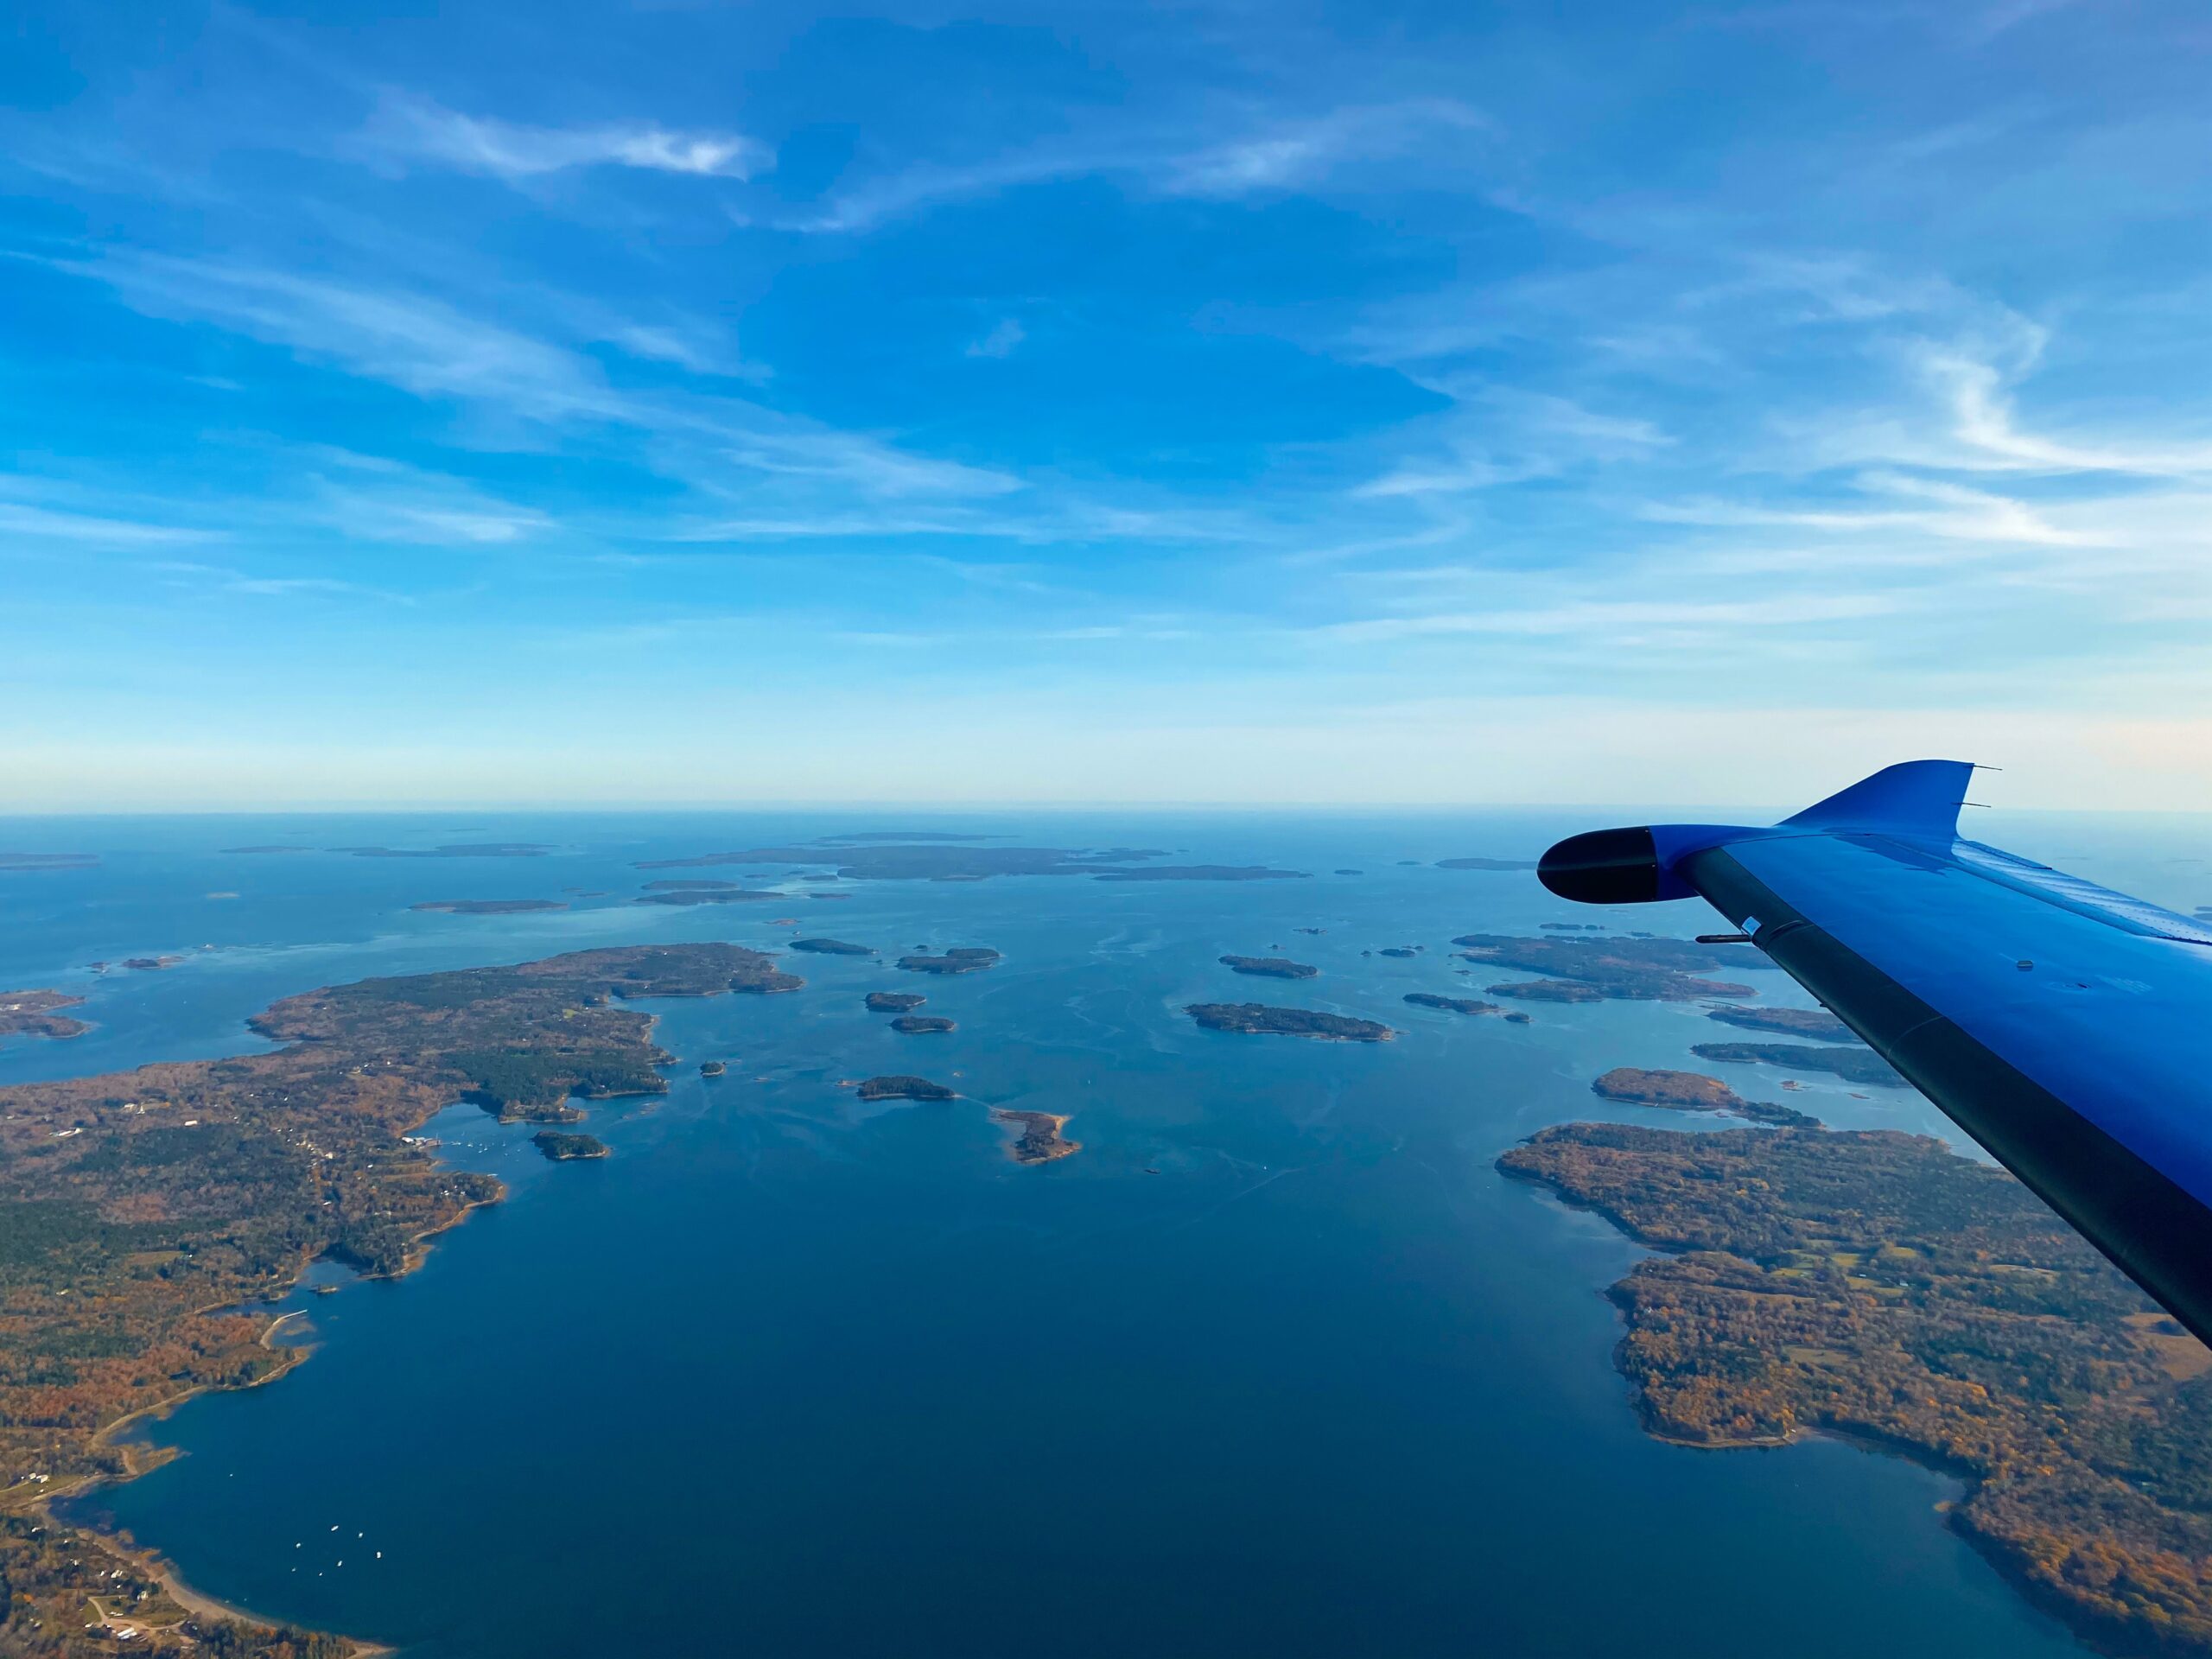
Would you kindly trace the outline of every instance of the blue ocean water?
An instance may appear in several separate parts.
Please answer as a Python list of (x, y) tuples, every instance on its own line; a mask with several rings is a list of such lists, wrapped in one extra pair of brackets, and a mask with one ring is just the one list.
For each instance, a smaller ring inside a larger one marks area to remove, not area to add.
[[(1600, 1293), (1637, 1255), (1611, 1227), (1496, 1174), (1497, 1153), (1542, 1124), (1597, 1115), (1694, 1124), (1594, 1100), (1588, 1082), (1613, 1065), (1680, 1065), (1715, 1029), (1694, 1006), (1534, 1007), (1529, 1027), (1408, 1008), (1407, 990), (1464, 992), (1449, 938), (1585, 918), (1522, 874), (1438, 870), (1451, 855), (1530, 856), (1552, 837), (1631, 811), (1372, 817), (963, 815), (955, 826), (1048, 846), (1155, 845), (1191, 861), (1315, 871), (1298, 881), (1124, 885), (1058, 877), (833, 885), (849, 897), (683, 911), (637, 906), (638, 861), (853, 830), (931, 827), (912, 813), (39, 820), (0, 823), (0, 847), (99, 853), (96, 868), (0, 875), (0, 983), (84, 990), (91, 1034), (0, 1048), (0, 1083), (250, 1049), (243, 1019), (280, 995), (363, 976), (521, 960), (586, 945), (715, 937), (771, 948), (798, 929), (897, 950), (984, 944), (1006, 956), (990, 973), (922, 982), (874, 959), (795, 957), (800, 994), (648, 1004), (678, 1065), (667, 1097), (594, 1107), (605, 1161), (549, 1166), (517, 1128), (456, 1107), (435, 1122), (450, 1159), (505, 1178), (511, 1197), (441, 1239), (416, 1274), (288, 1299), (315, 1357), (268, 1388), (196, 1399), (146, 1432), (186, 1456), (78, 1506), (167, 1553), (198, 1589), (257, 1611), (446, 1659), (575, 1655), (1300, 1655), (2035, 1656), (2078, 1650), (1941, 1524), (1950, 1482), (1837, 1443), (1703, 1454), (1646, 1440), (1609, 1357), (1618, 1323)], [(2013, 817), (1982, 835), (2179, 908), (2212, 902), (2202, 822)], [(1403, 1033), (1385, 1046), (1324, 1045), (1198, 1032), (1179, 1011), (1194, 1000), (1282, 1001), (1387, 1020)], [(550, 842), (544, 858), (436, 861), (222, 852), (243, 844), (426, 846), (473, 839)], [(1840, 1125), (1948, 1129), (1914, 1094), (1815, 1085), (1792, 1099)], [(1079, 1154), (1041, 1168), (1013, 1165), (988, 1104), (1066, 1112)], [(958, 1103), (861, 1106), (839, 1080), (916, 1070), (960, 1089)], [(872, 988), (922, 990), (957, 1033), (901, 1039), (861, 1004)], [(570, 897), (570, 912), (484, 918), (409, 912), (425, 899)], [(1236, 978), (1214, 958), (1280, 949), (1324, 970), (1301, 985)], [(1688, 905), (1621, 919), (1683, 935), (1713, 925)], [(90, 975), (86, 962), (167, 953), (174, 969)], [(1805, 1004), (1780, 974), (1761, 974), (1762, 1001)], [(1731, 1073), (1745, 1090), (1776, 1098), (1779, 1074)]]

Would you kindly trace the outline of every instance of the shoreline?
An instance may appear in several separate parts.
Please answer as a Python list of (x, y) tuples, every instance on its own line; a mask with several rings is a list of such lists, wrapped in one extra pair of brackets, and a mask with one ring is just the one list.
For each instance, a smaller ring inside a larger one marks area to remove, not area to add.
[[(263, 1630), (296, 1628), (272, 1624), (251, 1611), (194, 1589), (173, 1567), (156, 1573), (164, 1593), (191, 1616), (230, 1622)], [(347, 1643), (353, 1659), (391, 1659), (397, 1649), (341, 1634), (336, 1638)]]
[[(1944, 1530), (1962, 1540), (2032, 1611), (2052, 1621), (2087, 1649), (2119, 1659), (2190, 1650), (2164, 1646), (2150, 1632), (2096, 1615), (2031, 1577), (1998, 1540), (1967, 1522), (1971, 1499), (1989, 1483), (1986, 1477), (1910, 1441), (1828, 1424), (1802, 1424), (1787, 1434), (1705, 1441), (1670, 1433), (1656, 1425), (1648, 1397), (1625, 1364), (1632, 1327), (1627, 1307), (1615, 1292), (1624, 1281), (1618, 1280), (1596, 1292), (1612, 1306), (1620, 1336), (1608, 1355), (1617, 1376), (1629, 1385), (1629, 1397), (1641, 1434), (1654, 1442), (1698, 1453), (1784, 1450), (1813, 1440), (1840, 1444), (1862, 1455), (1881, 1456), (1906, 1463), (1956, 1484), (1960, 1495), (1936, 1506)], [(1677, 1257), (1695, 1252), (1645, 1238), (1608, 1205), (1567, 1192), (1541, 1175), (1493, 1163), (1493, 1169), (1508, 1181), (1542, 1194), (1565, 1209), (1601, 1217), (1622, 1238), (1650, 1258)]]
[[(245, 1392), (276, 1382), (313, 1357), (314, 1346), (279, 1344), (278, 1333), (289, 1321), (308, 1318), (308, 1309), (294, 1309), (275, 1314), (257, 1338), (262, 1346), (283, 1356), (271, 1370), (241, 1385), (197, 1384), (121, 1416), (94, 1432), (90, 1445), (121, 1450), (125, 1467), (120, 1474), (88, 1476), (62, 1489), (45, 1492), (24, 1510), (49, 1525), (66, 1525), (97, 1541), (99, 1548), (152, 1578), (188, 1617), (225, 1621), (264, 1632), (304, 1629), (223, 1600), (194, 1588), (161, 1553), (105, 1526), (88, 1521), (62, 1521), (50, 1510), (53, 1503), (83, 1497), (105, 1485), (126, 1484), (182, 1454), (175, 1447), (154, 1446), (150, 1461), (134, 1459), (134, 1444), (118, 1442), (118, 1435), (141, 1421), (160, 1421), (194, 1397), (217, 1392)], [(411, 1236), (402, 1268), (392, 1274), (358, 1274), (359, 1278), (398, 1279), (413, 1272), (428, 1259), (431, 1241), (464, 1223), (476, 1211), (505, 1201), (505, 1184), (495, 1196), (465, 1203), (448, 1221)], [(350, 1659), (390, 1659), (397, 1650), (387, 1645), (340, 1631), (315, 1631), (346, 1643)], [(295, 1266), (289, 1280), (268, 1301), (296, 1294), (308, 1270), (321, 1255), (304, 1255)], [(403, 1132), (411, 1135), (448, 1106), (441, 1106)], [(200, 1311), (212, 1313), (235, 1304), (223, 1303)]]
[[(135, 1425), (164, 1418), (200, 1394), (256, 1388), (287, 1375), (315, 1351), (311, 1343), (285, 1344), (282, 1333), (308, 1310), (296, 1307), (269, 1315), (251, 1340), (276, 1357), (267, 1370), (242, 1382), (199, 1382), (98, 1424), (80, 1444), (114, 1455), (118, 1469), (93, 1468), (61, 1485), (42, 1485), (35, 1495), (16, 1489), (0, 1494), (10, 1510), (82, 1535), (87, 1555), (98, 1552), (166, 1597), (182, 1614), (176, 1625), (199, 1618), (226, 1622), (260, 1637), (295, 1632), (341, 1645), (349, 1659), (379, 1659), (392, 1649), (341, 1631), (317, 1631), (257, 1613), (195, 1590), (156, 1548), (141, 1544), (121, 1528), (95, 1519), (62, 1520), (50, 1506), (82, 1497), (104, 1484), (122, 1485), (175, 1459), (180, 1448), (124, 1440)], [(464, 1172), (435, 1154), (430, 1161), (448, 1171), (475, 1176), (444, 1213), (420, 1215), (423, 1224), (375, 1254), (391, 1265), (383, 1272), (331, 1248), (303, 1249), (261, 1286), (241, 1286), (231, 1294), (187, 1313), (254, 1319), (254, 1312), (298, 1294), (311, 1266), (326, 1257), (356, 1267), (359, 1277), (398, 1280), (423, 1266), (438, 1236), (467, 1220), (474, 1211), (506, 1201), (511, 1190), (489, 1172)], [(737, 992), (797, 990), (804, 982), (778, 971), (770, 984), (757, 987), (747, 976), (775, 962), (772, 954), (713, 943), (683, 948), (706, 955), (710, 988), (658, 977), (641, 982), (620, 977), (628, 956), (657, 954), (657, 946), (617, 947), (544, 959), (580, 967), (588, 982), (578, 995), (592, 1008), (673, 995), (709, 997)], [(409, 1140), (442, 1111), (480, 1102), (452, 1090), (449, 1077), (435, 1075), (413, 1097), (416, 1108), (382, 1122), (395, 1141)], [(246, 1020), (246, 1032), (269, 1044), (264, 1054), (276, 1054), (323, 1039), (328, 1034), (311, 1028), (271, 1040), (269, 1027), (281, 1011), (344, 988), (323, 987), (279, 1001)], [(676, 1058), (653, 1039), (661, 1015), (647, 1007), (622, 1009), (613, 1034), (640, 1044), (645, 1065), (658, 1070)], [(587, 1103), (667, 1093), (664, 1077), (652, 1089), (590, 1089), (588, 1077), (579, 1077), (566, 1098)], [(401, 1070), (424, 1057), (387, 1032), (383, 1067)], [(64, 1089), (89, 1078), (51, 1079)], [(195, 1063), (149, 1061), (137, 1068)], [(95, 1612), (106, 1616), (96, 1596), (87, 1592)], [(604, 968), (601, 957), (618, 959), (618, 967)]]

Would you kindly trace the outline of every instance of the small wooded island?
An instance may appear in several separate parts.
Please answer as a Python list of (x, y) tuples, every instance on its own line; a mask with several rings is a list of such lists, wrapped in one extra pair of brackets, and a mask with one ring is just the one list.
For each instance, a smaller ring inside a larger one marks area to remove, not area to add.
[(724, 885), (666, 884), (658, 891), (648, 891), (632, 901), (637, 904), (672, 906), (683, 906), (780, 900), (789, 896), (778, 891), (747, 889)]
[(909, 1014), (894, 1018), (889, 1024), (889, 1029), (902, 1034), (950, 1033), (956, 1029), (956, 1022), (950, 1018)]
[(1233, 1004), (1204, 1003), (1186, 1006), (1185, 1012), (1199, 1026), (1209, 1030), (1252, 1034), (1284, 1034), (1331, 1041), (1381, 1042), (1392, 1039), (1397, 1033), (1379, 1022), (1320, 1012), (1251, 1003)]
[(727, 1069), (726, 1062), (711, 1059), (702, 1063), (699, 1068), (699, 1073), (703, 1077), (718, 1077), (725, 1075)]
[(608, 1147), (592, 1135), (546, 1129), (532, 1135), (533, 1143), (549, 1160), (560, 1161), (601, 1158), (608, 1155)]
[(1714, 969), (1770, 968), (1764, 955), (1746, 945), (1706, 946), (1682, 940), (1647, 938), (1524, 938), (1472, 933), (1453, 939), (1466, 961), (1518, 969), (1549, 976), (1540, 980), (1487, 986), (1488, 994), (1529, 1001), (1582, 1002), (1609, 999), (1688, 1001), (1716, 997), (1738, 999), (1756, 994), (1751, 986), (1698, 976)]
[(922, 1006), (928, 1000), (921, 994), (876, 991), (868, 993), (865, 999), (865, 1006), (870, 1012), (885, 1013), (906, 1013)]
[(1592, 1082), (1592, 1091), (1605, 1098), (1677, 1110), (1725, 1113), (1753, 1121), (1796, 1127), (1816, 1127), (1819, 1119), (1779, 1103), (1747, 1101), (1718, 1078), (1689, 1071), (1622, 1067), (1611, 1070)]
[(1125, 868), (1107, 869), (1097, 872), (1096, 879), (1103, 882), (1218, 881), (1235, 882), (1288, 879), (1308, 879), (1307, 873), (1256, 866), (1139, 866)]
[(918, 952), (900, 957), (896, 964), (900, 969), (940, 976), (955, 976), (988, 969), (1001, 960), (1001, 953), (993, 949), (982, 947), (956, 947), (938, 954)]
[(796, 951), (816, 954), (852, 957), (868, 957), (875, 954), (872, 947), (825, 938), (810, 938), (791, 940), (788, 947)]
[(1240, 974), (1287, 979), (1305, 979), (1318, 976), (1318, 967), (1278, 957), (1262, 957), (1233, 955), (1225, 955), (1218, 958), (1220, 963)]
[(0, 992), (0, 1039), (10, 1037), (37, 1037), (55, 1039), (74, 1038), (92, 1028), (88, 1023), (58, 1012), (61, 1009), (82, 1005), (84, 998), (50, 989), (26, 989)]
[(1789, 1044), (1751, 1043), (1694, 1044), (1691, 1052), (1701, 1058), (1725, 1064), (1762, 1064), (1791, 1071), (1829, 1072), (1851, 1084), (1904, 1087), (1904, 1079), (1873, 1050), (1862, 1046), (1815, 1046)]
[(1544, 1184), (1658, 1251), (1611, 1287), (1628, 1328), (1615, 1352), (1651, 1434), (1700, 1446), (1772, 1446), (1822, 1430), (1910, 1456), (1968, 1483), (1948, 1521), (2035, 1599), (2111, 1652), (2212, 1654), (2212, 1357), (2009, 1174), (1954, 1154), (1938, 1140), (1897, 1133), (1748, 1128), (1700, 1133), (1585, 1122), (1543, 1130), (1497, 1160), (1505, 1173)]
[(858, 1098), (863, 1101), (900, 1099), (926, 1102), (949, 1101), (958, 1097), (953, 1090), (928, 1079), (911, 1075), (885, 1075), (869, 1077), (860, 1083), (857, 1089)]
[(1007, 1154), (1016, 1162), (1027, 1165), (1046, 1163), (1070, 1155), (1081, 1149), (1081, 1143), (1065, 1139), (1062, 1132), (1069, 1121), (1068, 1116), (1038, 1111), (1007, 1109), (992, 1109), (993, 1121), (1019, 1131), (1007, 1147)]
[[(397, 859), (435, 859), (535, 857), (544, 856), (553, 849), (549, 844), (521, 842), (480, 842), (473, 843), (448, 843), (428, 849), (396, 849), (382, 846), (353, 846), (327, 849), (328, 852), (361, 857)], [(287, 849), (247, 849), (243, 851), (282, 851)]]
[(459, 899), (419, 902), (410, 906), (410, 911), (474, 916), (492, 916), (567, 910), (570, 907), (564, 902), (542, 899)]
[(1842, 1020), (1824, 1010), (1726, 1006), (1708, 1010), (1709, 1020), (1741, 1027), (1814, 1039), (1847, 1042), (1855, 1040), (1855, 1035)]
[(1453, 997), (1435, 993), (1419, 992), (1407, 994), (1402, 1000), (1409, 1005), (1470, 1015), (1487, 1014), (1499, 1012), (1497, 1005), (1473, 999)]

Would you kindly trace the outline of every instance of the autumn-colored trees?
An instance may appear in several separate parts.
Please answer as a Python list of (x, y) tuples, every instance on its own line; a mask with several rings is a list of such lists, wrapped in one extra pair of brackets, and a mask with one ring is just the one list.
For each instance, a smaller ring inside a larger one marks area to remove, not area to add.
[(1507, 1172), (1545, 1182), (1669, 1253), (1643, 1262), (1611, 1291), (1628, 1319), (1618, 1363), (1637, 1386), (1647, 1423), (1656, 1433), (1706, 1445), (1752, 1444), (1823, 1429), (1875, 1439), (1964, 1475), (1974, 1484), (1954, 1522), (2044, 1601), (2115, 1643), (2165, 1651), (2212, 1652), (2212, 1361), (2016, 1180), (1928, 1139), (1891, 1133), (1738, 1130), (1695, 1135), (1618, 1125), (1580, 1124), (1545, 1130), (1499, 1160)]

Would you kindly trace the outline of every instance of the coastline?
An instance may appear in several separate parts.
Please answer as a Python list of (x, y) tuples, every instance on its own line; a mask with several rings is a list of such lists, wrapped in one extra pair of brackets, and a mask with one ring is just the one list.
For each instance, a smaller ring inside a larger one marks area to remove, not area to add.
[[(43, 1524), (68, 1526), (159, 1584), (163, 1592), (191, 1618), (215, 1618), (266, 1633), (302, 1629), (196, 1590), (159, 1551), (95, 1522), (59, 1520), (49, 1507), (54, 1502), (79, 1497), (108, 1484), (119, 1485), (162, 1465), (181, 1453), (172, 1447), (153, 1447), (142, 1461), (132, 1445), (118, 1443), (117, 1437), (136, 1422), (161, 1420), (193, 1398), (212, 1392), (242, 1392), (262, 1387), (286, 1376), (314, 1356), (312, 1344), (280, 1344), (279, 1333), (289, 1321), (308, 1318), (307, 1309), (292, 1309), (272, 1316), (257, 1338), (263, 1346), (283, 1356), (272, 1369), (246, 1382), (234, 1385), (198, 1384), (122, 1415), (93, 1432), (91, 1445), (120, 1449), (125, 1465), (120, 1475), (92, 1475), (42, 1495), (22, 1511), (40, 1517)], [(427, 1259), (432, 1240), (464, 1223), (475, 1211), (505, 1201), (504, 1183), (493, 1196), (464, 1203), (449, 1219), (411, 1236), (402, 1267), (395, 1274), (359, 1275), (396, 1279), (414, 1272)], [(349, 1659), (390, 1659), (397, 1649), (343, 1632), (314, 1632), (346, 1643)], [(294, 1294), (318, 1255), (304, 1255), (296, 1262), (288, 1281), (265, 1301)], [(409, 1126), (404, 1134), (415, 1135), (442, 1106)], [(236, 1304), (225, 1303), (200, 1311), (212, 1313)]]
[[(1835, 1442), (1859, 1453), (1894, 1458), (1956, 1484), (1959, 1496), (1935, 1506), (1946, 1529), (1964, 1541), (2028, 1606), (2062, 1627), (2085, 1647), (2115, 1659), (2145, 1659), (2145, 1656), (2202, 1651), (2196, 1645), (2169, 1643), (2139, 1624), (2117, 1618), (2061, 1594), (2028, 1572), (2014, 1549), (1970, 1522), (1972, 1499), (1990, 1483), (1981, 1472), (1912, 1440), (1827, 1422), (1801, 1423), (1786, 1434), (1699, 1440), (1668, 1432), (1656, 1421), (1649, 1397), (1629, 1366), (1629, 1344), (1635, 1328), (1623, 1290), (1629, 1280), (1625, 1274), (1597, 1292), (1613, 1306), (1619, 1338), (1609, 1351), (1614, 1371), (1628, 1387), (1640, 1433), (1655, 1442), (1700, 1453), (1783, 1450), (1812, 1440)], [(1598, 1215), (1648, 1259), (1677, 1258), (1696, 1251), (1648, 1239), (1610, 1205), (1563, 1189), (1541, 1174), (1499, 1163), (1492, 1166), (1510, 1181), (1532, 1189), (1565, 1209)]]
[[(528, 1061), (538, 1055), (575, 1105), (668, 1091), (660, 1071), (675, 1059), (653, 1039), (660, 1014), (622, 1004), (658, 997), (798, 988), (803, 981), (772, 969), (772, 955), (710, 941), (677, 947), (622, 946), (565, 953), (536, 963), (461, 972), (490, 978), (463, 978), (483, 1033), (436, 1021), (428, 1037), (352, 982), (283, 997), (246, 1023), (277, 1046), (237, 1060), (240, 1077), (212, 1072), (220, 1061), (147, 1062), (130, 1073), (198, 1106), (259, 1080), (251, 1067), (276, 1066), (275, 1084), (279, 1131), (297, 1131), (285, 1114), (351, 1111), (337, 1144), (373, 1171), (387, 1148), (416, 1138), (430, 1120), (457, 1105), (484, 1104), (467, 1066), (452, 1061), (473, 1040), (490, 1053), (523, 1050), (521, 1084), (530, 1085)], [(203, 1382), (185, 1374), (160, 1398), (117, 1398), (118, 1414), (79, 1431), (78, 1466), (66, 1479), (22, 1483), (0, 1496), (10, 1512), (67, 1535), (85, 1560), (57, 1560), (54, 1594), (77, 1593), (92, 1622), (156, 1632), (207, 1619), (202, 1643), (243, 1655), (309, 1649), (327, 1659), (373, 1659), (389, 1648), (341, 1631), (313, 1630), (197, 1591), (157, 1549), (143, 1545), (111, 1516), (55, 1513), (105, 1484), (122, 1484), (172, 1460), (180, 1450), (130, 1436), (143, 1421), (164, 1418), (200, 1393), (255, 1388), (286, 1375), (315, 1351), (313, 1341), (286, 1339), (305, 1307), (277, 1310), (325, 1257), (353, 1267), (362, 1278), (400, 1279), (423, 1265), (438, 1236), (511, 1192), (505, 1182), (435, 1154), (426, 1161), (442, 1179), (404, 1189), (423, 1201), (380, 1211), (392, 1218), (361, 1239), (335, 1227), (270, 1262), (266, 1278), (235, 1282), (206, 1302), (161, 1310), (160, 1318), (227, 1319), (234, 1362)], [(40, 1109), (87, 1110), (73, 1095), (102, 1080), (88, 1076), (29, 1084)], [(284, 1071), (284, 1055), (316, 1057)], [(589, 1021), (580, 1046), (571, 1019)], [(332, 1059), (335, 1043), (358, 1051)], [(54, 1614), (74, 1624), (66, 1603)]]

